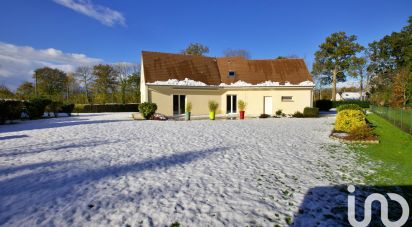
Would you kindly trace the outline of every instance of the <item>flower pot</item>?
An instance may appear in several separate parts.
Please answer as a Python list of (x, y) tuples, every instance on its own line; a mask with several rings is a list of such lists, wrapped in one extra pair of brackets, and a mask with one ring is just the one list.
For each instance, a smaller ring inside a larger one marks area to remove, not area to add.
[(191, 112), (185, 112), (185, 120), (188, 121), (190, 120)]
[(239, 113), (239, 117), (242, 121), (244, 119), (245, 111), (240, 111)]
[(215, 112), (209, 112), (209, 119), (211, 120), (215, 120)]

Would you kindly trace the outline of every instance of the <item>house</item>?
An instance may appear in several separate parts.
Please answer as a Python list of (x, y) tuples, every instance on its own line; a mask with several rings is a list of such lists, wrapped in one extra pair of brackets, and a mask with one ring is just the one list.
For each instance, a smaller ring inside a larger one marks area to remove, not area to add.
[(297, 111), (302, 111), (306, 107), (312, 107), (314, 83), (303, 59), (283, 59), (249, 60), (242, 57), (208, 57), (143, 51), (141, 57), (141, 102), (149, 102), (156, 103), (158, 107), (157, 112), (170, 116), (184, 115), (186, 102), (190, 101), (193, 107), (191, 115), (205, 115), (209, 114), (208, 105), (209, 100), (213, 100), (220, 104), (216, 114), (233, 114), (238, 113), (237, 100), (247, 101), (246, 116), (257, 116), (263, 113), (273, 115), (279, 108), (285, 113), (291, 114)]
[(336, 94), (336, 99), (337, 101), (350, 100), (365, 100), (366, 98), (366, 92), (363, 92), (361, 97), (361, 95), (360, 92), (341, 92)]

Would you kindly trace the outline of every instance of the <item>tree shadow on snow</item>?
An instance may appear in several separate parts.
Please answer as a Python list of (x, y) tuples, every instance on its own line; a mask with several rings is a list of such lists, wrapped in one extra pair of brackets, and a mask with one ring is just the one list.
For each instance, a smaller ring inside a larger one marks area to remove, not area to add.
[[(75, 200), (81, 200), (82, 195), (74, 196), (73, 195), (80, 184), (96, 182), (105, 178), (116, 178), (131, 173), (135, 174), (143, 171), (165, 170), (172, 167), (187, 164), (197, 160), (205, 158), (215, 153), (229, 149), (225, 147), (217, 147), (208, 149), (195, 151), (181, 152), (173, 154), (122, 165), (110, 166), (102, 166), (95, 168), (91, 165), (78, 160), (51, 164), (44, 163), (34, 164), (33, 168), (37, 168), (38, 171), (34, 171), (11, 178), (7, 178), (0, 181), (0, 221), (0, 225), (5, 223), (14, 215), (24, 212), (28, 209), (33, 210), (33, 206), (36, 208), (42, 207), (49, 203), (53, 203), (56, 198), (67, 196), (71, 196), (70, 199)], [(16, 172), (20, 170), (18, 166), (7, 169), (3, 169), (0, 173), (0, 178), (5, 173)], [(6, 205), (11, 198), (15, 203), (10, 207)], [(21, 169), (28, 169), (30, 166), (23, 167)], [(51, 167), (46, 170), (41, 167)], [(21, 199), (15, 201), (16, 196)], [(47, 199), (43, 198), (47, 195)]]
[[(98, 140), (100, 141), (92, 140), (74, 140), (67, 144), (69, 140), (64, 140), (60, 143), (67, 143), (63, 145), (50, 145), (50, 143), (36, 144), (36, 148), (32, 149), (33, 145), (29, 146), (20, 146), (8, 149), (0, 150), (0, 157), (6, 157), (31, 154), (36, 154), (44, 152), (51, 151), (69, 150), (73, 148), (77, 148), (94, 147), (101, 145), (111, 144), (118, 143), (122, 142), (122, 140)], [(52, 143), (55, 144), (59, 144), (58, 140), (57, 142)]]
[(82, 118), (71, 116), (73, 117), (65, 117), (55, 118), (43, 119), (21, 122), (23, 123), (8, 125), (2, 125), (0, 128), (0, 133), (15, 132), (29, 130), (45, 129), (52, 128), (56, 128), (70, 126), (82, 125), (97, 124), (117, 122), (126, 121), (130, 121), (126, 119), (124, 120), (91, 120), (87, 118)]
[[(412, 186), (375, 186), (355, 185), (355, 193), (348, 193), (348, 185), (338, 185), (334, 186), (328, 186), (311, 188), (306, 194), (302, 203), (300, 204), (298, 213), (295, 215), (293, 223), (289, 226), (351, 226), (348, 220), (348, 195), (355, 195), (355, 216), (357, 221), (364, 221), (364, 206), (366, 198), (373, 193), (379, 193), (385, 196), (388, 202), (388, 216), (390, 221), (396, 221), (402, 216), (402, 208), (398, 203), (390, 199), (385, 193), (396, 193), (404, 197), (408, 203), (411, 211), (412, 211)], [(369, 226), (384, 226), (381, 220), (381, 207), (378, 201), (372, 203), (372, 220)], [(409, 214), (409, 219), (404, 226), (412, 226), (412, 213)]]
[(12, 135), (10, 136), (6, 136), (0, 137), (0, 141), (3, 140), (15, 139), (20, 138), (26, 138), (30, 136), (24, 135)]

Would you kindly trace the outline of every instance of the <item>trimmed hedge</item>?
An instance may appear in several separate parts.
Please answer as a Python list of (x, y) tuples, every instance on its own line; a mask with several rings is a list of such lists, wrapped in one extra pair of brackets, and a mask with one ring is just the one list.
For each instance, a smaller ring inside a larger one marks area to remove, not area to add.
[(336, 108), (337, 113), (338, 112), (344, 110), (359, 110), (363, 111), (363, 108), (356, 104), (344, 104), (346, 105), (341, 105)]
[(139, 107), (139, 104), (135, 103), (130, 104), (81, 104), (75, 104), (74, 109), (73, 111), (77, 113), (90, 113), (111, 112), (137, 112)]
[(316, 106), (319, 110), (324, 111), (328, 111), (332, 108), (333, 104), (331, 100), (317, 100), (315, 103), (315, 108)]
[(360, 127), (363, 127), (367, 125), (366, 121), (366, 117), (364, 113), (360, 110), (342, 110), (337, 114), (335, 128), (337, 131), (350, 132)]
[(23, 104), (21, 101), (15, 100), (0, 100), (0, 124), (4, 124), (5, 122), (9, 120), (11, 121), (15, 120), (20, 119), (21, 113), (23, 108)]
[(363, 108), (369, 108), (370, 104), (368, 101), (354, 100), (346, 100), (344, 101), (333, 101), (332, 104), (333, 108), (336, 108), (342, 105), (353, 104), (355, 104)]
[(48, 99), (44, 99), (38, 98), (36, 99), (34, 99), (24, 102), (25, 109), (24, 110), (29, 116), (30, 119), (38, 119), (42, 117), (43, 116), (47, 106), (52, 103), (52, 101)]
[(318, 108), (310, 107), (305, 107), (303, 112), (303, 116), (306, 118), (317, 117), (319, 116), (319, 110)]
[(61, 110), (59, 110), (63, 113), (65, 113), (69, 115), (67, 116), (71, 116), (71, 115), (74, 109), (75, 105), (73, 104), (66, 104), (61, 106)]

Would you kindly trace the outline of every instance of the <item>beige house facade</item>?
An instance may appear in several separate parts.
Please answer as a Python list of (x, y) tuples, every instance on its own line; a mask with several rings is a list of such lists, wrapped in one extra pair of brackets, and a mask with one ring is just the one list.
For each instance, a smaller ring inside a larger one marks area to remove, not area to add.
[(233, 58), (215, 58), (153, 52), (143, 52), (141, 62), (141, 80), (140, 84), (141, 94), (141, 102), (147, 102), (156, 103), (158, 107), (157, 112), (169, 116), (178, 116), (185, 113), (185, 107), (188, 102), (192, 103), (192, 115), (205, 115), (209, 114), (208, 102), (212, 100), (217, 102), (219, 106), (216, 114), (225, 115), (233, 115), (239, 112), (237, 103), (240, 99), (247, 103), (245, 116), (258, 116), (263, 113), (273, 115), (278, 109), (287, 114), (292, 114), (298, 111), (303, 112), (304, 107), (313, 107), (313, 86), (312, 79), (302, 59), (256, 60), (249, 60), (237, 57)]

